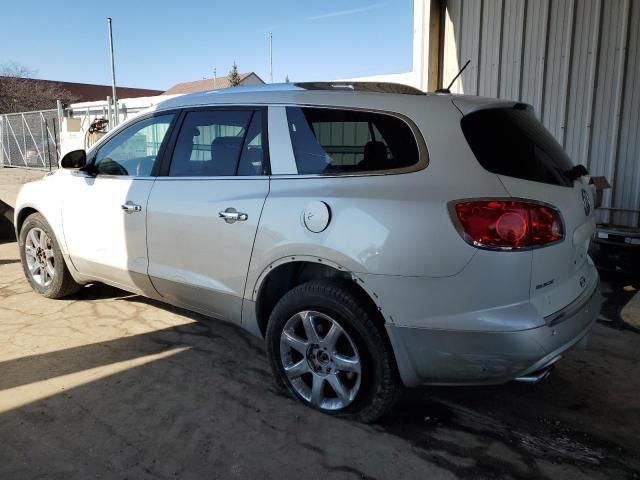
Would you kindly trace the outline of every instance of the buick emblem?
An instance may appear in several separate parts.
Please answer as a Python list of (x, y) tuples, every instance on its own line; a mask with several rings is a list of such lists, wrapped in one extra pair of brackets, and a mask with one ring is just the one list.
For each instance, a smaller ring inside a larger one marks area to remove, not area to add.
[(582, 200), (584, 208), (585, 214), (585, 215), (589, 215), (591, 211), (591, 203), (589, 195), (586, 190), (582, 189)]
[(586, 280), (584, 276), (581, 276), (580, 279), (579, 284), (580, 282), (580, 287), (583, 288), (586, 286)]

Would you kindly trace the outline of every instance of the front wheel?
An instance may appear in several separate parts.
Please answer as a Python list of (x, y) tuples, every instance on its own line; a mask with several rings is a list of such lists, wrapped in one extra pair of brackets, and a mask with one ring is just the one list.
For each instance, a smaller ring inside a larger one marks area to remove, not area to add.
[(61, 250), (50, 226), (41, 214), (35, 213), (26, 218), (22, 226), (19, 237), (19, 245), (22, 265), (26, 277), (34, 291), (48, 298), (62, 298), (76, 292), (82, 287), (74, 281), (65, 264)]
[(277, 304), (270, 317), (266, 336), (268, 353), (274, 375), (294, 396), (307, 405), (328, 414), (347, 416), (367, 423), (374, 422), (390, 409), (396, 398), (399, 387), (392, 353), (384, 332), (375, 321), (376, 312), (362, 293), (347, 281), (319, 280), (303, 284), (288, 292)]

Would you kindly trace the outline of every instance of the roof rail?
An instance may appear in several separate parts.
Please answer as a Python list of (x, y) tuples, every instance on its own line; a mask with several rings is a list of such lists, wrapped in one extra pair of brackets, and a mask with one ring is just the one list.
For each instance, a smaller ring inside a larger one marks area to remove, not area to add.
[(415, 95), (425, 95), (425, 93), (417, 88), (401, 84), (386, 82), (359, 82), (337, 81), (335, 82), (305, 82), (295, 83), (295, 86), (308, 90), (322, 90), (345, 91), (357, 91), (379, 93), (391, 93)]

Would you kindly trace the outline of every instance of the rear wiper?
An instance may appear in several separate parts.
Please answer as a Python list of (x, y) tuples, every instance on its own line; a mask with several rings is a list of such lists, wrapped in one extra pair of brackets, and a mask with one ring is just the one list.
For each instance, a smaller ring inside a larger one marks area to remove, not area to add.
[(588, 170), (583, 166), (583, 165), (579, 164), (572, 168), (563, 172), (564, 176), (565, 176), (572, 181), (573, 181), (581, 177), (589, 174)]

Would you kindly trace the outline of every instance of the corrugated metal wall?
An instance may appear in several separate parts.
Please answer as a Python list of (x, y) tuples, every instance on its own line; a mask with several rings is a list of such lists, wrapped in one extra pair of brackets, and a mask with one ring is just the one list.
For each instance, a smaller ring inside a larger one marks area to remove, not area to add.
[[(640, 209), (640, 0), (448, 0), (444, 29), (443, 83), (447, 84), (467, 59), (472, 60), (468, 68), (452, 88), (453, 92), (513, 99), (532, 104), (540, 118), (576, 162), (584, 164), (593, 175), (605, 175), (614, 187), (605, 193), (604, 206), (620, 209)], [(640, 219), (637, 213), (615, 211), (610, 218), (604, 211), (601, 220), (626, 225), (638, 226)]]

